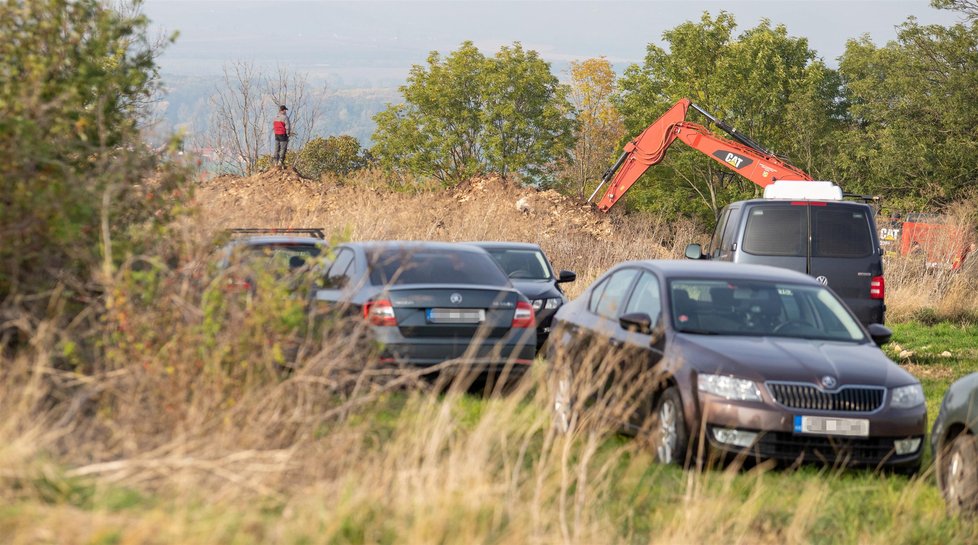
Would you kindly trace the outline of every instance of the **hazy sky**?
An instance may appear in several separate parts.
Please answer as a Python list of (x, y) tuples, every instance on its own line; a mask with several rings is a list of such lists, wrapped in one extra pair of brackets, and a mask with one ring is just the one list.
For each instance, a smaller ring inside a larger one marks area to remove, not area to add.
[(762, 18), (786, 25), (790, 35), (806, 37), (810, 44), (827, 63), (834, 66), (848, 39), (867, 34), (879, 45), (896, 38), (895, 27), (912, 15), (924, 23), (950, 24), (958, 20), (956, 13), (932, 9), (926, 0), (877, 0), (845, 1), (825, 0), (765, 1), (761, 0), (596, 2), (590, 1), (377, 1), (217, 1), (147, 0), (144, 10), (158, 28), (181, 32), (177, 42), (159, 60), (165, 74), (218, 75), (224, 62), (241, 59), (271, 66), (281, 63), (326, 79), (334, 87), (396, 86), (402, 83), (411, 64), (423, 63), (431, 49), (447, 53), (468, 39), (490, 55), (501, 45), (520, 40), (525, 47), (537, 50), (560, 73), (569, 60), (605, 56), (620, 70), (629, 64), (642, 61), (647, 43), (661, 44), (662, 32), (688, 20), (698, 20), (705, 10), (715, 15), (723, 9), (735, 15), (739, 32), (755, 26)]

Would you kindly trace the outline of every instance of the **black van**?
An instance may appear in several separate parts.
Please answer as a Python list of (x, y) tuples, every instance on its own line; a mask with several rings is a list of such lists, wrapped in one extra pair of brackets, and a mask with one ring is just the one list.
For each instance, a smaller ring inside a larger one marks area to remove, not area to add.
[(885, 288), (881, 250), (872, 208), (865, 203), (837, 200), (824, 201), (779, 199), (754, 199), (732, 203), (723, 209), (709, 247), (705, 253), (698, 244), (688, 245), (685, 256), (692, 259), (708, 259), (775, 266), (806, 273), (828, 286), (844, 301), (863, 324), (884, 323), (885, 306), (884, 301)]

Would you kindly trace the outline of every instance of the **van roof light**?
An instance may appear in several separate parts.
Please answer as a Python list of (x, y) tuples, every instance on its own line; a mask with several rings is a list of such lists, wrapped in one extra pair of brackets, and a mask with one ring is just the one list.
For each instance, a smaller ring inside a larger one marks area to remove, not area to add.
[(829, 181), (809, 181), (787, 180), (779, 180), (764, 187), (764, 199), (820, 200), (843, 200), (843, 193), (840, 187)]

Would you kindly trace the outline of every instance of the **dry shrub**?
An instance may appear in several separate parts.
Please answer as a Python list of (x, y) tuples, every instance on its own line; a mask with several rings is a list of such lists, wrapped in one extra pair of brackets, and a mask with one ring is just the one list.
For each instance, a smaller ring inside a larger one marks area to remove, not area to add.
[[(155, 299), (141, 307), (117, 302), (108, 329), (117, 331), (124, 311), (127, 334), (112, 341), (118, 351), (83, 374), (68, 369), (39, 342), (34, 358), (4, 362), (0, 386), (0, 498), (24, 508), (18, 518), (0, 518), (0, 527), (9, 543), (90, 543), (111, 535), (114, 542), (247, 543), (614, 543), (639, 537), (661, 543), (699, 542), (731, 534), (759, 543), (785, 542), (781, 528), (766, 527), (761, 492), (744, 502), (726, 474), (688, 475), (652, 464), (647, 446), (653, 429), (646, 421), (638, 441), (620, 442), (611, 438), (630, 413), (649, 411), (647, 394), (667, 378), (621, 365), (628, 354), (596, 343), (583, 352), (552, 354), (553, 369), (575, 369), (572, 388), (576, 403), (571, 434), (558, 433), (552, 424), (553, 372), (541, 362), (506, 395), (482, 399), (465, 394), (469, 382), (461, 379), (431, 393), (410, 370), (381, 369), (369, 353), (351, 348), (356, 329), (328, 330), (316, 348), (300, 352), (291, 374), (275, 374), (275, 354), (262, 347), (283, 337), (274, 324), (281, 315), (252, 300), (246, 314), (266, 316), (267, 336), (257, 339), (250, 318), (230, 309), (217, 333), (205, 331), (209, 282), (196, 276), (195, 266), (164, 274)], [(787, 518), (790, 542), (801, 542), (818, 517), (817, 510), (803, 508)], [(105, 505), (121, 490), (135, 494), (136, 507), (120, 513)], [(129, 280), (122, 272), (114, 298), (119, 301)], [(812, 484), (814, 501), (820, 501), (828, 485)], [(648, 518), (656, 520), (657, 533), (648, 535)]]

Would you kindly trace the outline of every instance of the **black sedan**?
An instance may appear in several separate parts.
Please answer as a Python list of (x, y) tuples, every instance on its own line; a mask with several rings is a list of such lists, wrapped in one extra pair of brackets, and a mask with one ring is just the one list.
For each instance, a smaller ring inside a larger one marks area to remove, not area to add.
[[(646, 261), (620, 264), (603, 275), (580, 296), (557, 312), (548, 355), (555, 354), (555, 420), (560, 428), (571, 429), (584, 409), (576, 401), (582, 398), (596, 404), (614, 396), (622, 399), (610, 414), (624, 430), (648, 435), (660, 462), (704, 462), (703, 452), (724, 459), (739, 455), (752, 459), (774, 459), (789, 464), (813, 462), (836, 466), (885, 467), (913, 472), (920, 466), (926, 423), (926, 406), (920, 382), (885, 356), (877, 344), (887, 342), (891, 331), (878, 324), (865, 329), (835, 294), (805, 274), (771, 267), (710, 262)], [(603, 376), (602, 386), (580, 396), (581, 382), (575, 375), (593, 376), (592, 366), (610, 362), (612, 372)]]
[(504, 242), (474, 242), (473, 245), (483, 248), (498, 262), (510, 279), (515, 288), (530, 300), (536, 315), (537, 345), (538, 349), (543, 345), (550, 333), (553, 317), (561, 306), (567, 302), (567, 298), (559, 284), (576, 281), (576, 273), (562, 269), (557, 276), (549, 260), (539, 245), (530, 243)]
[[(287, 282), (292, 290), (300, 290), (308, 286), (305, 276), (309, 273), (321, 273), (329, 263), (330, 247), (328, 242), (317, 236), (298, 236), (286, 234), (275, 234), (271, 235), (254, 235), (235, 238), (222, 247), (219, 253), (218, 269), (225, 275), (227, 288), (233, 291), (239, 290), (244, 291), (253, 290), (258, 277), (266, 275), (276, 282)], [(259, 230), (246, 230), (245, 234)], [(290, 231), (283, 229), (278, 231)]]
[(951, 385), (945, 395), (931, 434), (933, 451), (936, 455), (938, 482), (950, 511), (957, 512), (974, 513), (978, 512), (978, 373), (974, 373), (960, 379)]
[(361, 316), (369, 325), (373, 338), (382, 345), (382, 361), (396, 362), (418, 367), (427, 367), (448, 361), (458, 362), (465, 368), (490, 373), (504, 370), (515, 375), (522, 373), (532, 363), (535, 353), (534, 311), (529, 301), (514, 288), (496, 262), (482, 249), (467, 245), (429, 242), (392, 242), (341, 243), (335, 250), (333, 261), (326, 273), (323, 286), (314, 293), (314, 304), (330, 312), (340, 311)]

